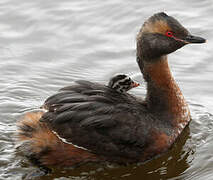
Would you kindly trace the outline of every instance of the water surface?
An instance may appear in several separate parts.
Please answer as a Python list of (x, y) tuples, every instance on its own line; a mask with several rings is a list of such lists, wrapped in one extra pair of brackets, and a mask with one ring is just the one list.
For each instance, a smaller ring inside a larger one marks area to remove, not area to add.
[(106, 83), (110, 77), (116, 73), (121, 72), (133, 75), (135, 79), (141, 82), (142, 86), (132, 91), (133, 95), (144, 96), (145, 91), (144, 84), (135, 60), (135, 41), (136, 35), (145, 19), (154, 13), (164, 11), (175, 17), (194, 34), (208, 38), (208, 43), (200, 45), (193, 45), (185, 47), (169, 56), (172, 71), (190, 106), (193, 120), (169, 152), (145, 164), (135, 164), (127, 166), (117, 166), (109, 164), (101, 165), (87, 165), (74, 169), (55, 169), (51, 175), (45, 176), (40, 179), (60, 179), (85, 180), (92, 179), (96, 180), (119, 179), (129, 180), (146, 179), (197, 180), (201, 179), (210, 180), (213, 176), (213, 159), (212, 155), (213, 147), (213, 137), (212, 133), (213, 125), (213, 95), (213, 82), (212, 75), (213, 71), (212, 50), (213, 22), (212, 18), (213, 12), (213, 2), (205, 0), (174, 1), (164, 0), (155, 1), (127, 0), (110, 0), (106, 1), (90, 0), (73, 1), (65, 0), (37, 0), (33, 1), (25, 0), (14, 1), (10, 0), (1, 0), (0, 5), (0, 106), (0, 179), (21, 179), (37, 169), (22, 157), (15, 156), (13, 139), (16, 128), (16, 121), (23, 116), (25, 112), (36, 110), (46, 98), (54, 93), (60, 88), (67, 85), (78, 79), (86, 79), (102, 83)]

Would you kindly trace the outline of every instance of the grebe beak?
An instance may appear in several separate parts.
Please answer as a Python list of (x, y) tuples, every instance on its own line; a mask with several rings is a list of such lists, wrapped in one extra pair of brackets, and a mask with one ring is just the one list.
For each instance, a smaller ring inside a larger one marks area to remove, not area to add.
[(139, 83), (135, 82), (134, 81), (131, 85), (132, 88), (137, 87), (140, 85)]
[(205, 43), (206, 41), (207, 40), (201, 37), (190, 35), (187, 36), (187, 37), (183, 39), (186, 43)]

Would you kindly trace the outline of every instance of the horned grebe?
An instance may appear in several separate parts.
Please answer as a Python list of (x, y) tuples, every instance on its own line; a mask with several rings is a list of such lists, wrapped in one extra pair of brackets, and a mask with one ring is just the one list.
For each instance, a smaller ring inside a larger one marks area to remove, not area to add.
[(19, 149), (25, 156), (36, 159), (40, 164), (45, 165), (70, 166), (93, 161), (108, 161), (121, 163), (142, 162), (168, 150), (183, 130), (190, 120), (190, 112), (187, 104), (179, 88), (171, 74), (167, 59), (167, 54), (171, 53), (187, 44), (194, 43), (204, 43), (205, 39), (191, 35), (176, 19), (164, 13), (157, 13), (148, 19), (142, 27), (137, 37), (137, 61), (144, 78), (147, 83), (147, 92), (145, 100), (140, 99), (127, 93), (119, 93), (108, 87), (100, 84), (82, 80), (76, 82), (76, 84), (62, 89), (56, 94), (46, 100), (44, 106), (48, 112), (28, 113), (19, 123), (19, 141), (23, 142)]

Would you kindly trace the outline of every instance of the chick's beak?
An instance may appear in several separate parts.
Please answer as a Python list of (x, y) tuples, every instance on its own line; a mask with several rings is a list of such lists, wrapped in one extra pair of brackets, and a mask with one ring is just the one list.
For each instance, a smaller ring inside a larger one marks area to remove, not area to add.
[(137, 87), (140, 85), (140, 84), (136, 82), (132, 82), (131, 86), (132, 88)]
[(189, 34), (189, 35), (186, 36), (183, 40), (187, 43), (205, 43), (206, 41), (207, 40), (201, 37), (195, 36)]

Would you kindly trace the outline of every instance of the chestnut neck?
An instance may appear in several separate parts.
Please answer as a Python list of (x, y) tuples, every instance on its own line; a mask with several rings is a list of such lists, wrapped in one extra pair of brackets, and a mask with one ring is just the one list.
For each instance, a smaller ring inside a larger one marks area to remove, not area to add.
[(146, 100), (147, 106), (150, 112), (156, 115), (160, 119), (167, 120), (171, 122), (175, 127), (179, 123), (183, 121), (189, 121), (190, 115), (187, 103), (185, 101), (181, 91), (174, 79), (170, 70), (168, 63), (167, 56), (162, 56), (157, 59), (152, 60), (148, 61), (143, 61), (143, 59), (139, 59), (138, 62), (140, 68), (143, 74), (144, 78), (147, 83), (147, 91)]

